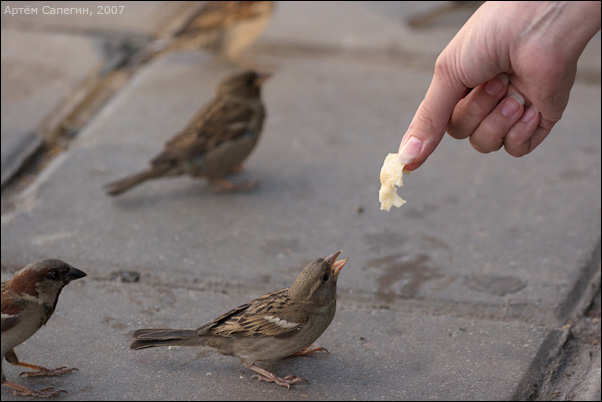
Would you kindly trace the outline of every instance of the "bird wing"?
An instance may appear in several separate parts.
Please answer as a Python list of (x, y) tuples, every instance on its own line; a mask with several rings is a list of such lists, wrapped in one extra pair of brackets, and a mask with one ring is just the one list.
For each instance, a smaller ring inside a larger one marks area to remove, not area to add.
[(20, 320), (20, 315), (24, 308), (27, 301), (21, 298), (15, 297), (7, 288), (3, 282), (1, 292), (1, 332), (7, 331), (15, 326)]
[(179, 30), (174, 33), (175, 37), (190, 36), (195, 36), (216, 31), (230, 26), (238, 21), (250, 19), (257, 17), (258, 12), (254, 6), (255, 1), (210, 1), (200, 8), (189, 17)]
[(194, 115), (189, 122), (187, 127), (166, 143), (163, 152), (153, 159), (151, 163), (155, 166), (166, 163), (171, 163), (175, 160), (189, 160), (203, 154), (221, 144), (225, 142), (234, 140), (248, 133), (250, 129), (250, 124), (256, 116), (256, 111), (249, 104), (226, 97), (218, 97), (213, 101)]
[(284, 289), (267, 294), (250, 302), (238, 307), (226, 313), (203, 327), (199, 328), (199, 332), (205, 330), (215, 335), (226, 336), (234, 335), (284, 338), (292, 335), (306, 325), (309, 320), (309, 314), (296, 306), (288, 296), (288, 289)]
[(174, 33), (174, 36), (192, 36), (214, 30), (223, 28), (230, 13), (227, 8), (229, 2), (218, 2), (214, 1), (207, 3), (191, 15), (183, 24), (181, 28)]

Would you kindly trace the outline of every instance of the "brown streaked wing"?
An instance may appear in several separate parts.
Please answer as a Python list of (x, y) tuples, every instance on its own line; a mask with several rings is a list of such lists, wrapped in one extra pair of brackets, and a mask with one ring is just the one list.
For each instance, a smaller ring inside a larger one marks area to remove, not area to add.
[(233, 140), (249, 132), (249, 123), (252, 119), (254, 111), (238, 102), (232, 102), (225, 99), (219, 99), (195, 115), (191, 120), (186, 128), (166, 143), (164, 151), (150, 162), (154, 165), (170, 162), (174, 160), (187, 160), (204, 153), (222, 143)]
[(258, 298), (247, 304), (231, 311), (215, 320), (209, 331), (214, 335), (227, 336), (235, 335), (239, 336), (285, 337), (296, 332), (306, 324), (309, 318), (306, 312), (295, 307), (292, 301), (288, 296), (288, 289), (282, 289)]
[(27, 301), (23, 299), (15, 297), (10, 292), (3, 282), (1, 292), (1, 315), (2, 313), (1, 322), (1, 332), (8, 330), (15, 326), (19, 321), (19, 316), (21, 312), (22, 312)]
[(175, 37), (184, 36), (194, 36), (205, 33), (224, 28), (232, 23), (237, 12), (237, 7), (233, 4), (240, 2), (222, 1), (211, 1), (208, 2), (191, 15), (179, 30), (174, 33)]

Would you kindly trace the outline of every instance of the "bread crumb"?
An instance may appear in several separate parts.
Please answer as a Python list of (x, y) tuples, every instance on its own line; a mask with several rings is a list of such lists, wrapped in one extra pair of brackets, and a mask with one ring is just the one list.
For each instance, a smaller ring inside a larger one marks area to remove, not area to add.
[(379, 200), (381, 204), (381, 210), (390, 211), (391, 206), (400, 207), (407, 202), (397, 194), (395, 186), (399, 187), (403, 186), (403, 169), (405, 165), (398, 162), (397, 159), (398, 153), (390, 153), (387, 156), (381, 169), (380, 176), (381, 187), (379, 193)]

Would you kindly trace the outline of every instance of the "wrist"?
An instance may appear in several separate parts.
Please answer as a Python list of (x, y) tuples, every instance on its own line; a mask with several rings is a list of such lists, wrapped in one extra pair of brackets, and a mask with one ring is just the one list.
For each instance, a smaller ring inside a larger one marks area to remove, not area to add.
[(526, 32), (527, 36), (532, 35), (541, 35), (548, 39), (555, 47), (565, 49), (568, 58), (578, 58), (587, 44), (600, 28), (601, 11), (600, 2), (594, 1), (553, 1), (551, 2), (536, 2), (535, 7), (539, 7), (531, 23)]

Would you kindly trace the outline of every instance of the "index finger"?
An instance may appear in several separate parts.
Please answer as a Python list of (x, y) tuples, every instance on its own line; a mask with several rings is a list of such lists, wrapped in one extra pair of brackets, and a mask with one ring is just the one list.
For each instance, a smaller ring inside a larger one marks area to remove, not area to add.
[(406, 164), (405, 169), (411, 171), (422, 165), (439, 144), (445, 132), (455, 106), (462, 97), (467, 93), (467, 89), (464, 85), (453, 78), (439, 67), (435, 69), (435, 73), (428, 90), (400, 144), (398, 160), (402, 163)]

